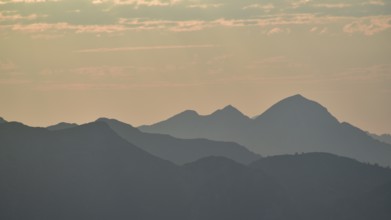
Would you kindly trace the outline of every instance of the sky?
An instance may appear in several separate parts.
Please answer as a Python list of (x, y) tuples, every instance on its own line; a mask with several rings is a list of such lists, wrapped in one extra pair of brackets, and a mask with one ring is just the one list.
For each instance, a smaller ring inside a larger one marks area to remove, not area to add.
[(0, 116), (8, 120), (20, 121), (31, 126), (47, 126), (61, 121), (81, 123), (92, 121), (99, 117), (115, 118), (134, 125), (150, 124), (167, 118), (186, 109), (192, 109), (202, 114), (208, 114), (229, 104), (250, 116), (258, 115), (280, 100), (291, 95), (300, 94), (323, 105), (338, 119), (375, 133), (391, 133), (391, 0), (212, 0), (0, 0)]

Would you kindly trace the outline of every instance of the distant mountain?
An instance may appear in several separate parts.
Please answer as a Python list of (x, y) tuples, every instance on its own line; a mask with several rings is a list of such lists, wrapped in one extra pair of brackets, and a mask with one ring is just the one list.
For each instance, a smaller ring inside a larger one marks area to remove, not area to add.
[(5, 123), (7, 123), (6, 119), (5, 121), (1, 116), (0, 119), (0, 124)]
[[(354, 212), (359, 213), (354, 207), (359, 205), (353, 205), (353, 202), (364, 200), (362, 197), (372, 196), (377, 198), (368, 199), (362, 207), (371, 218), (367, 217), (361, 219), (377, 219), (378, 210), (369, 208), (375, 207), (390, 206), (390, 191), (384, 194), (379, 198), (380, 193), (374, 195), (370, 192), (390, 182), (391, 182), (391, 170), (372, 165), (364, 164), (354, 160), (347, 158), (324, 153), (307, 153), (309, 154), (292, 155), (274, 156), (261, 159), (251, 164), (250, 166), (261, 170), (275, 179), (287, 190), (293, 200), (303, 219), (356, 219)], [(391, 218), (391, 212), (385, 213), (385, 208), (382, 215)], [(369, 204), (370, 201), (375, 203)], [(384, 199), (388, 199), (388, 203)]]
[(78, 125), (79, 124), (72, 123), (60, 122), (60, 123), (53, 125), (47, 127), (47, 129), (53, 131), (66, 129), (71, 128), (77, 127)]
[(247, 164), (260, 158), (260, 156), (251, 152), (241, 145), (231, 142), (212, 141), (204, 139), (179, 139), (168, 135), (144, 133), (128, 124), (113, 119), (101, 118), (96, 121), (108, 123), (107, 124), (120, 136), (131, 143), (156, 156), (173, 162), (177, 164), (182, 164), (195, 161), (204, 157), (215, 156), (224, 156), (240, 163)]
[(389, 134), (375, 135), (377, 134), (369, 134), (371, 137), (382, 142), (389, 144), (391, 144), (391, 135)]
[(377, 163), (387, 166), (391, 165), (391, 145), (375, 140), (363, 131), (345, 122), (341, 123), (333, 116), (328, 112), (326, 108), (315, 102), (307, 99), (300, 95), (296, 95), (287, 98), (277, 103), (262, 114), (253, 119), (247, 117), (231, 107), (216, 112), (210, 115), (204, 116), (200, 116), (193, 111), (187, 111), (166, 120), (150, 126), (141, 126), (139, 129), (146, 132), (168, 134), (181, 138), (205, 138), (214, 140), (233, 141), (245, 146), (256, 153), (263, 155), (268, 155), (291, 154), (298, 152), (326, 152), (349, 157), (365, 162)]
[(180, 138), (205, 138), (213, 140), (232, 141), (236, 141), (241, 138), (242, 134), (247, 132), (252, 124), (252, 119), (246, 116), (232, 106), (230, 105), (222, 109), (216, 111), (209, 115), (199, 115), (197, 112), (190, 110), (185, 111), (166, 120), (150, 126), (143, 126), (139, 127), (140, 130), (145, 132), (167, 134)]
[(185, 220), (205, 219), (209, 220), (244, 219), (271, 219), (275, 220), (296, 219), (293, 207), (283, 190), (273, 179), (259, 171), (239, 164), (228, 159), (214, 157), (200, 160), (182, 167), (177, 166), (167, 161), (155, 157), (122, 139), (104, 123), (97, 122), (57, 131), (50, 131), (44, 128), (34, 128), (13, 122), (0, 125), (0, 184), (0, 219), (103, 219), (136, 219), (149, 220), (162, 219)]

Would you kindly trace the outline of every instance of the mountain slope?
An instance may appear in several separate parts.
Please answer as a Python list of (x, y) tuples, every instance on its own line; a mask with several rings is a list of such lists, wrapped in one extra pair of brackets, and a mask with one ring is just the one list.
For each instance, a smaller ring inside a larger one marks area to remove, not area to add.
[(72, 123), (60, 122), (60, 123), (46, 127), (49, 130), (53, 131), (66, 129), (71, 128), (77, 127), (78, 125), (74, 123)]
[(154, 125), (140, 127), (141, 131), (169, 134), (176, 137), (189, 138), (206, 138), (214, 140), (233, 141), (247, 147), (251, 150), (262, 155), (267, 155), (290, 154), (298, 152), (326, 152), (357, 159), (364, 162), (377, 163), (386, 166), (391, 165), (391, 145), (377, 141), (361, 130), (347, 123), (341, 123), (333, 116), (329, 113), (325, 107), (300, 95), (295, 95), (282, 100), (271, 107), (261, 115), (253, 119), (246, 117), (234, 117), (236, 122), (227, 124), (224, 120), (219, 120), (215, 115), (203, 116), (197, 116), (197, 114), (181, 114)]
[(389, 144), (391, 144), (391, 135), (389, 134), (375, 135), (377, 134), (369, 134), (371, 137), (382, 142)]
[(208, 157), (183, 166), (187, 173), (191, 176), (189, 180), (192, 194), (190, 195), (191, 199), (191, 207), (190, 212), (195, 219), (212, 220), (221, 219), (228, 220), (247, 219), (245, 220), (268, 219), (299, 219), (289, 198), (283, 188), (272, 178), (261, 171), (250, 168), (243, 165), (222, 157)]
[(232, 142), (224, 142), (212, 141), (204, 139), (178, 139), (168, 135), (144, 133), (129, 125), (113, 119), (100, 118), (97, 121), (105, 122), (119, 135), (126, 140), (134, 144), (148, 152), (161, 158), (166, 159), (178, 164), (182, 164), (192, 162), (204, 157), (213, 156), (223, 156), (241, 163), (247, 164), (261, 157), (249, 151), (244, 147)]
[[(350, 215), (351, 211), (351, 202), (358, 199), (350, 199), (361, 197), (391, 181), (391, 170), (371, 165), (364, 164), (354, 160), (347, 158), (324, 153), (307, 153), (309, 154), (274, 156), (258, 160), (249, 166), (258, 169), (275, 178), (287, 191), (290, 195), (304, 219), (356, 219), (354, 218), (343, 218), (343, 215)], [(368, 210), (368, 215), (376, 216), (376, 211), (372, 210)], [(342, 205), (340, 201), (350, 201), (346, 205)], [(385, 203), (381, 202), (376, 205), (388, 205)], [(367, 220), (373, 218), (363, 218)]]
[(0, 219), (120, 219), (130, 219), (151, 220), (158, 219), (189, 220), (204, 219), (223, 220), (246, 216), (250, 219), (282, 220), (289, 216), (295, 219), (294, 212), (281, 187), (274, 183), (272, 179), (264, 174), (225, 158), (208, 158), (180, 167), (151, 155), (122, 139), (103, 122), (96, 122), (54, 132), (43, 128), (32, 128), (19, 123), (8, 123), (0, 125), (0, 184)]
[(183, 205), (184, 196), (181, 192), (182, 185), (181, 172), (178, 167), (149, 154), (120, 138), (105, 123), (93, 123), (70, 129), (52, 132), (42, 128), (31, 128), (18, 123), (8, 123), (0, 125), (0, 175), (2, 179), (0, 186), (0, 193), (1, 219), (161, 219), (179, 219), (185, 217), (186, 211)]
[(5, 121), (1, 116), (0, 119), (0, 124), (5, 123), (7, 123), (6, 119)]

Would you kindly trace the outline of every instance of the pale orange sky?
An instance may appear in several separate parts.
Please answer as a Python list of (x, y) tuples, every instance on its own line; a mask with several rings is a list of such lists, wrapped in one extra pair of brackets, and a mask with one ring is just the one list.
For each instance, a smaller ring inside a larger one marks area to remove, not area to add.
[(103, 116), (120, 119), (133, 125), (150, 124), (167, 118), (186, 109), (193, 109), (202, 114), (208, 114), (230, 103), (249, 116), (260, 114), (273, 104), (286, 97), (299, 93), (322, 104), (341, 121), (346, 121), (366, 130), (377, 133), (391, 133), (391, 43), (391, 2), (379, 0), (306, 1), (224, 0), (165, 0), (143, 1), (136, 0), (122, 1), (105, 0), (99, 1), (80, 0), (54, 1), (0, 1), (0, 116), (8, 120), (20, 121), (33, 126), (47, 126), (61, 121), (83, 123)]

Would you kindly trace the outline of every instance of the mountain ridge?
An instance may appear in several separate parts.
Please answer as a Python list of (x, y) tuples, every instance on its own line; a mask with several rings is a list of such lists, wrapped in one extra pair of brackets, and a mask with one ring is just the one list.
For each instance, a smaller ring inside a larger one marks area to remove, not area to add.
[(238, 144), (230, 142), (216, 141), (201, 139), (181, 139), (162, 134), (153, 134), (141, 132), (140, 130), (130, 125), (114, 119), (100, 118), (96, 121), (98, 121), (107, 123), (117, 134), (129, 142), (134, 144), (147, 151), (148, 152), (161, 158), (169, 160), (177, 164), (182, 164), (191, 162), (207, 156), (224, 156), (241, 163), (247, 164), (255, 160), (260, 158), (260, 156), (255, 154), (244, 147)]
[(182, 118), (176, 121), (176, 116), (149, 126), (140, 126), (139, 129), (145, 132), (167, 134), (180, 138), (205, 138), (213, 140), (226, 141), (232, 141), (238, 143), (259, 154), (264, 155), (292, 154), (298, 152), (326, 152), (357, 159), (364, 162), (376, 163), (386, 166), (391, 166), (391, 145), (377, 141), (358, 128), (345, 122), (339, 122), (324, 106), (301, 95), (296, 95), (285, 98), (273, 105), (257, 117), (252, 119), (247, 117), (229, 121), (220, 119), (212, 114), (204, 117)]

